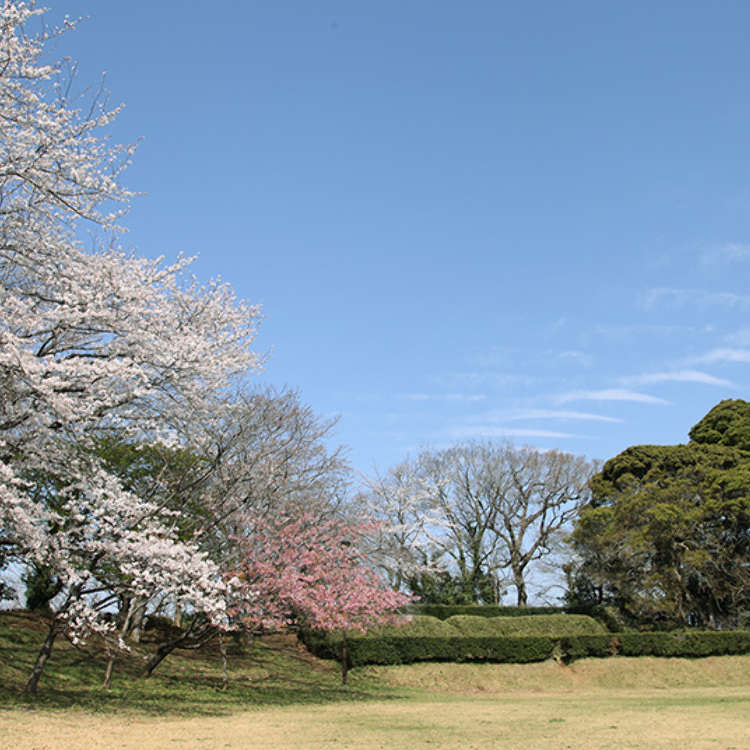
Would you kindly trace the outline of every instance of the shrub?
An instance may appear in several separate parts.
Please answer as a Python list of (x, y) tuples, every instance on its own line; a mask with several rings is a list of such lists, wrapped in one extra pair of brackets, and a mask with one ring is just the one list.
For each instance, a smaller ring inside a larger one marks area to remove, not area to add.
[(397, 637), (381, 638), (353, 638), (346, 643), (350, 665), (355, 666), (367, 664), (401, 664), (423, 661), (522, 663), (546, 660), (550, 656), (554, 647), (554, 642), (551, 638), (535, 637), (512, 638), (462, 637), (425, 637), (419, 638)]
[(621, 654), (631, 656), (651, 655), (656, 656), (676, 656), (695, 657), (715, 655), (750, 653), (750, 631), (696, 631), (674, 632), (624, 633), (618, 636), (621, 642)]
[[(607, 657), (619, 654), (628, 656), (697, 657), (717, 655), (750, 653), (750, 631), (692, 631), (684, 632), (629, 633), (552, 636), (547, 635), (507, 636), (371, 636), (347, 637), (347, 650), (350, 667), (371, 664), (403, 664), (421, 661), (524, 663), (544, 660), (554, 656), (565, 662), (587, 657)], [(338, 639), (322, 634), (300, 630), (300, 637), (311, 652), (323, 658), (341, 659), (341, 635)]]
[(603, 625), (591, 617), (584, 615), (549, 614), (543, 615), (487, 618), (468, 615), (456, 615), (445, 621), (465, 636), (507, 637), (518, 636), (567, 636), (604, 634), (606, 630)]
[(562, 614), (566, 609), (559, 607), (531, 607), (488, 605), (417, 605), (408, 606), (407, 611), (411, 613), (432, 616), (442, 620), (458, 615), (470, 615), (482, 617), (511, 617), (537, 615)]
[[(367, 632), (364, 636), (369, 638), (388, 637), (456, 637), (462, 634), (449, 623), (432, 616), (418, 614), (410, 616), (410, 619), (404, 622), (391, 624), (377, 627)], [(355, 634), (355, 637), (362, 637), (362, 634)]]

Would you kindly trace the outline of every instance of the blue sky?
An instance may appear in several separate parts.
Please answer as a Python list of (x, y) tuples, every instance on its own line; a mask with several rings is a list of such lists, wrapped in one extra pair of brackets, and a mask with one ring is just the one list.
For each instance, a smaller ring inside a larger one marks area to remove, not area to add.
[(383, 470), (423, 446), (441, 447), (465, 439), (501, 439), (607, 459), (631, 444), (683, 442), (689, 428), (722, 398), (748, 398), (750, 278), (750, 44), (750, 4), (742, 2), (357, 2), (248, 1), (203, 3), (90, 0), (51, 1), (50, 21), (70, 16), (91, 16), (58, 47), (80, 61), (80, 81), (93, 84), (104, 70), (113, 102), (127, 105), (112, 131), (119, 143), (143, 139), (124, 183), (141, 192), (128, 219), (127, 244), (146, 255), (200, 254), (194, 270), (203, 279), (219, 275), (266, 312), (257, 346), (272, 353), (261, 380), (294, 387), (321, 415), (341, 414), (336, 433), (359, 471)]

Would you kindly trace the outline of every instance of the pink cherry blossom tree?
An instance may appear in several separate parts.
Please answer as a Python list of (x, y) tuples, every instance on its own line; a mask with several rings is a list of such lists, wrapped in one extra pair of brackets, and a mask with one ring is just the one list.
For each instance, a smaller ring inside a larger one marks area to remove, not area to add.
[[(412, 601), (408, 595), (393, 590), (368, 562), (360, 551), (361, 545), (372, 530), (366, 526), (348, 523), (335, 519), (323, 521), (308, 514), (296, 518), (259, 516), (244, 518), (245, 535), (237, 541), (241, 556), (237, 565), (225, 573), (231, 604), (228, 613), (232, 621), (250, 629), (284, 627), (294, 623), (302, 623), (311, 628), (326, 631), (366, 630), (372, 626), (393, 620), (395, 610)], [(345, 637), (342, 643), (342, 678), (346, 683)]]
[[(104, 96), (84, 103), (70, 96), (65, 64), (42, 62), (49, 39), (75, 25), (34, 35), (26, 31), (43, 11), (17, 0), (2, 0), (0, 14), (0, 560), (38, 565), (52, 571), (63, 587), (54, 603), (50, 629), (26, 688), (34, 693), (56, 635), (63, 631), (73, 638), (112, 628), (103, 614), (115, 596), (145, 599), (167, 593), (182, 606), (206, 612), (215, 623), (225, 618), (225, 590), (219, 569), (196, 544), (179, 540), (170, 508), (126, 489), (95, 455), (95, 443), (108, 430), (135, 441), (177, 445), (202, 454), (206, 433), (195, 426), (226, 419), (229, 402), (220, 395), (232, 383), (261, 364), (251, 347), (259, 319), (259, 308), (237, 301), (229, 287), (218, 282), (202, 285), (188, 275), (189, 258), (170, 264), (121, 252), (114, 242), (105, 250), (85, 253), (78, 240), (80, 225), (90, 223), (115, 237), (133, 195), (118, 182), (134, 148), (110, 145), (105, 131), (119, 110), (107, 108)], [(40, 491), (33, 478), (45, 472), (55, 476), (54, 493)], [(102, 582), (107, 570), (120, 570), (116, 591)]]

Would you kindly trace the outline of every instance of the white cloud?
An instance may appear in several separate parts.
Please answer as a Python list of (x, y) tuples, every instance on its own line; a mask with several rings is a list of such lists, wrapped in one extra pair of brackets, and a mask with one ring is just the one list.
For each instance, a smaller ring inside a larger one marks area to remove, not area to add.
[(510, 428), (493, 425), (470, 425), (470, 426), (451, 428), (448, 432), (451, 437), (455, 439), (462, 439), (474, 437), (516, 437), (533, 438), (531, 437), (558, 439), (590, 439), (590, 436), (581, 435), (563, 432), (544, 430)]
[(653, 288), (639, 298), (639, 303), (645, 310), (650, 310), (662, 304), (670, 304), (674, 307), (681, 308), (689, 306), (702, 308), (716, 306), (734, 309), (750, 307), (750, 296), (737, 294), (730, 292), (712, 292), (696, 289)]
[(526, 374), (522, 375), (505, 373), (487, 370), (489, 371), (468, 371), (445, 373), (432, 377), (432, 381), (439, 386), (456, 388), (488, 386), (501, 388), (521, 385), (526, 386), (541, 382), (542, 378), (536, 375)]
[(516, 421), (532, 419), (553, 419), (595, 421), (615, 423), (621, 423), (623, 420), (616, 418), (584, 412), (561, 410), (528, 409), (509, 413), (505, 418), (510, 421)]
[(680, 370), (682, 371), (650, 373), (631, 377), (623, 378), (621, 382), (632, 385), (645, 385), (666, 382), (692, 382), (725, 387), (729, 387), (733, 385), (730, 381), (710, 375), (710, 374), (695, 370)]
[[(618, 325), (598, 324), (583, 332), (584, 341), (594, 337), (627, 342), (641, 339), (645, 336), (653, 338), (673, 338), (671, 337), (710, 333), (712, 329), (710, 325), (697, 326), (660, 324), (640, 324)], [(640, 304), (644, 306), (644, 298), (640, 298)]]
[(750, 349), (721, 348), (717, 348), (696, 359), (696, 361), (704, 363), (727, 362), (750, 362)]
[(750, 259), (750, 244), (742, 243), (725, 243), (725, 244), (707, 249), (701, 255), (700, 261), (705, 265), (714, 265), (718, 263), (724, 263), (739, 262)]
[(558, 403), (563, 403), (580, 400), (603, 401), (624, 401), (641, 403), (669, 405), (668, 401), (651, 395), (623, 389), (604, 389), (600, 390), (594, 390), (570, 392), (557, 397)]
[(440, 394), (411, 393), (402, 395), (402, 397), (412, 401), (439, 401), (458, 402), (471, 403), (485, 400), (487, 396), (482, 394), (462, 394), (458, 393)]

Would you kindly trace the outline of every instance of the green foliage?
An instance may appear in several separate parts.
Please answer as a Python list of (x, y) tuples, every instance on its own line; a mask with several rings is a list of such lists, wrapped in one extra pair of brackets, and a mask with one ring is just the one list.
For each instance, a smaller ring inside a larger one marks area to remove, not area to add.
[(701, 420), (689, 430), (689, 437), (693, 442), (703, 444), (717, 444), (736, 447), (746, 451), (750, 451), (750, 403), (743, 400), (724, 400), (718, 404)]
[(487, 618), (468, 615), (459, 615), (449, 618), (446, 622), (462, 634), (468, 636), (499, 637), (585, 635), (601, 634), (606, 632), (604, 626), (591, 617), (583, 615), (553, 614), (529, 616)]
[(566, 610), (560, 607), (507, 606), (497, 605), (453, 605), (419, 604), (409, 606), (408, 611), (434, 617), (444, 620), (455, 615), (471, 615), (485, 617), (496, 617), (500, 616), (507, 617), (538, 615), (561, 614)]
[[(349, 666), (361, 666), (369, 664), (391, 665), (427, 661), (511, 663), (528, 663), (554, 658), (567, 662), (586, 657), (606, 658), (620, 654), (626, 656), (695, 657), (750, 653), (750, 631), (691, 631), (687, 632), (622, 633), (614, 634), (586, 634), (559, 636), (473, 637), (468, 636), (448, 637), (378, 637), (351, 638), (347, 640), (347, 654)], [(341, 659), (340, 642), (334, 644), (330, 639), (309, 634), (304, 639), (307, 646), (316, 655), (325, 658)]]
[(602, 624), (606, 631), (613, 632), (623, 632), (634, 629), (627, 622), (620, 611), (611, 605), (605, 604), (598, 604), (582, 607), (577, 611), (572, 608), (568, 610), (568, 614), (586, 614)]
[[(428, 637), (416, 638), (401, 637), (377, 638), (358, 638), (349, 640), (347, 644), (348, 659), (351, 666), (360, 666), (368, 664), (405, 664), (420, 661), (526, 663), (545, 660), (551, 656), (554, 646), (554, 640), (544, 637), (522, 637), (514, 638), (461, 636), (457, 637)], [(340, 651), (335, 656), (340, 659)]]
[(62, 590), (62, 582), (49, 567), (32, 564), (22, 573), (22, 581), (26, 587), (25, 594), (26, 608), (32, 611), (49, 612), (49, 602)]
[[(523, 663), (544, 660), (552, 656), (561, 638), (604, 633), (603, 626), (588, 616), (554, 614), (519, 617), (498, 617), (490, 618), (467, 615), (457, 615), (443, 621), (427, 616), (415, 616), (411, 621), (400, 626), (391, 626), (360, 634), (351, 633), (346, 635), (346, 650), (350, 666), (369, 664), (399, 664), (420, 661), (482, 661), (502, 663)], [(312, 653), (323, 658), (341, 659), (343, 635), (300, 631), (300, 638)]]
[(442, 570), (434, 572), (423, 572), (408, 579), (407, 584), (409, 591), (427, 605), (472, 605), (477, 601), (494, 602), (502, 592), (498, 592), (497, 581), (495, 576), (477, 571), (474, 576), (452, 575), (449, 571)]
[(459, 635), (458, 631), (447, 622), (428, 615), (411, 615), (408, 621), (391, 624), (374, 628), (366, 633), (364, 637), (399, 637), (403, 636), (416, 637), (449, 637)]
[(190, 540), (197, 526), (206, 520), (208, 512), (202, 498), (203, 485), (210, 472), (210, 462), (188, 451), (178, 448), (172, 448), (156, 443), (140, 443), (128, 441), (114, 435), (100, 436), (93, 453), (101, 460), (107, 471), (118, 478), (124, 488), (140, 496), (162, 504), (175, 512), (174, 519), (180, 540)]
[(750, 653), (750, 631), (689, 631), (687, 632), (653, 633), (625, 633), (617, 635), (620, 642), (619, 653), (626, 656), (650, 656), (695, 657)]
[(630, 447), (609, 461), (592, 481), (592, 501), (581, 510), (571, 539), (579, 560), (567, 566), (569, 608), (585, 610), (594, 605), (611, 604), (644, 626), (666, 628), (690, 625), (717, 627), (742, 627), (750, 606), (750, 453), (733, 446), (742, 445), (745, 428), (750, 436), (750, 422), (741, 422), (750, 415), (750, 403), (722, 402), (690, 432), (695, 441), (687, 445)]

